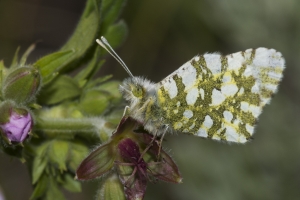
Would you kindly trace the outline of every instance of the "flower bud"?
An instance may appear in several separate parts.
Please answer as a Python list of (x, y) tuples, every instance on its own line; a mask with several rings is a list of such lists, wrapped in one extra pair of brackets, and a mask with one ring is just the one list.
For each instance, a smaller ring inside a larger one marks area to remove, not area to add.
[(21, 104), (27, 103), (33, 100), (40, 87), (41, 83), (41, 77), (39, 71), (35, 68), (28, 66), (24, 66), (26, 67), (21, 67), (17, 68), (8, 74), (4, 81), (2, 91), (4, 99), (9, 99)]
[(118, 179), (118, 176), (115, 174), (110, 174), (101, 186), (101, 188), (96, 197), (96, 200), (101, 200), (105, 199), (106, 200), (116, 200), (114, 199), (121, 200), (125, 200), (125, 197), (122, 184), (120, 182)]
[(0, 114), (1, 112), (0, 121), (0, 132), (4, 140), (10, 144), (13, 142), (14, 143), (22, 143), (28, 136), (31, 130), (33, 122), (31, 115), (26, 109), (22, 108), (16, 108), (12, 102), (10, 101), (6, 101), (0, 105)]

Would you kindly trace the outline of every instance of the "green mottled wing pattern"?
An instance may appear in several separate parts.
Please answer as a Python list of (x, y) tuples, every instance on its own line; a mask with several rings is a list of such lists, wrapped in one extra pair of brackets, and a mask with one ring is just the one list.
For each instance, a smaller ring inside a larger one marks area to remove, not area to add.
[(254, 127), (261, 112), (263, 107), (270, 102), (271, 97), (276, 91), (283, 74), (284, 66), (284, 60), (281, 54), (274, 49), (258, 48), (223, 56), (217, 53), (207, 54), (195, 57), (157, 84), (157, 102), (159, 107), (163, 122), (175, 131), (187, 133), (203, 137), (233, 142), (243, 143), (250, 139), (254, 132)]

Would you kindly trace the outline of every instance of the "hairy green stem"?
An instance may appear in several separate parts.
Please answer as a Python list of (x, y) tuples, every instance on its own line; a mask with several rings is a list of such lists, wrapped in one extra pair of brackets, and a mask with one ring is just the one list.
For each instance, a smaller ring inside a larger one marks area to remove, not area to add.
[(34, 131), (37, 132), (41, 132), (50, 137), (55, 137), (59, 136), (64, 137), (73, 137), (76, 135), (83, 137), (89, 140), (92, 139), (97, 139), (99, 140), (98, 128), (94, 125), (92, 120), (88, 119), (64, 119), (42, 118), (38, 118), (34, 127)]

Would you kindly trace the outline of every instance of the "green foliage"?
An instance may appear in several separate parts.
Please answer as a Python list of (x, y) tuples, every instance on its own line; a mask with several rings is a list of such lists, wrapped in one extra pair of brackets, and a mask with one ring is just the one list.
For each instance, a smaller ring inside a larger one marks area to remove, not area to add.
[[(2, 90), (1, 101), (11, 100), (13, 105), (21, 105), (27, 109), (31, 108), (34, 120), (30, 139), (25, 142), (23, 147), (2, 145), (3, 152), (18, 157), (28, 165), (34, 190), (30, 198), (31, 200), (40, 199), (66, 199), (60, 189), (63, 188), (72, 192), (81, 192), (81, 183), (74, 179), (76, 169), (80, 163), (87, 155), (91, 146), (107, 140), (120, 119), (122, 112), (116, 105), (121, 104), (121, 97), (118, 91), (119, 81), (109, 81), (111, 75), (103, 77), (94, 77), (105, 61), (99, 59), (105, 54), (96, 43), (96, 39), (103, 35), (108, 37), (113, 47), (119, 46), (124, 40), (127, 34), (126, 24), (122, 20), (117, 21), (125, 1), (121, 0), (87, 0), (86, 6), (78, 24), (73, 34), (65, 44), (58, 51), (45, 56), (36, 61), (32, 66), (25, 64), (28, 56), (33, 50), (36, 45), (31, 45), (19, 59), (19, 47), (8, 70), (1, 60), (0, 64), (1, 86)], [(38, 73), (39, 80), (35, 79)]]
[(45, 85), (49, 82), (53, 80), (58, 74), (58, 70), (66, 61), (74, 52), (75, 51), (69, 50), (67, 51), (62, 51), (56, 52), (52, 54), (46, 56), (37, 61), (34, 65), (40, 70), (41, 75), (43, 79), (43, 84)]
[[(35, 147), (35, 153), (32, 168), (32, 184), (36, 184), (35, 189), (30, 199), (37, 199), (42, 197), (46, 199), (52, 199), (49, 197), (56, 195), (61, 199), (65, 199), (58, 188), (62, 186), (66, 189), (72, 192), (80, 192), (81, 188), (80, 183), (74, 180), (72, 174), (80, 161), (84, 158), (89, 151), (88, 147), (84, 143), (80, 143), (74, 144), (72, 142), (65, 140), (48, 140), (42, 144)], [(74, 159), (72, 158), (76, 158), (75, 163), (74, 167)], [(50, 191), (47, 189), (50, 188)]]
[(50, 105), (59, 103), (65, 100), (68, 100), (79, 96), (81, 92), (78, 82), (69, 76), (65, 75), (61, 75), (56, 78), (49, 84), (44, 87), (40, 94), (39, 93), (38, 103), (46, 105)]

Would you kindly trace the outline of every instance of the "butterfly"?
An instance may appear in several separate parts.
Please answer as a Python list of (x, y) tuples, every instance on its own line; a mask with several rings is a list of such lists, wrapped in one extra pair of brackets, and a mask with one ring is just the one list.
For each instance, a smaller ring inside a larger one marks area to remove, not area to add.
[(285, 67), (285, 61), (281, 53), (273, 49), (264, 48), (250, 49), (224, 56), (218, 53), (207, 53), (203, 55), (198, 55), (194, 57), (164, 79), (157, 83), (154, 83), (142, 77), (133, 76), (129, 69), (122, 60), (115, 52), (104, 37), (99, 40), (95, 40), (119, 62), (128, 73), (130, 77), (124, 80), (120, 87), (120, 91), (129, 105), (129, 116), (143, 124), (144, 128), (154, 135), (161, 136), (167, 132), (176, 133), (186, 133), (201, 137), (231, 142), (244, 143), (251, 139), (254, 132), (255, 126), (264, 106), (269, 103), (272, 97), (277, 91), (278, 86), (283, 76), (283, 72)]

